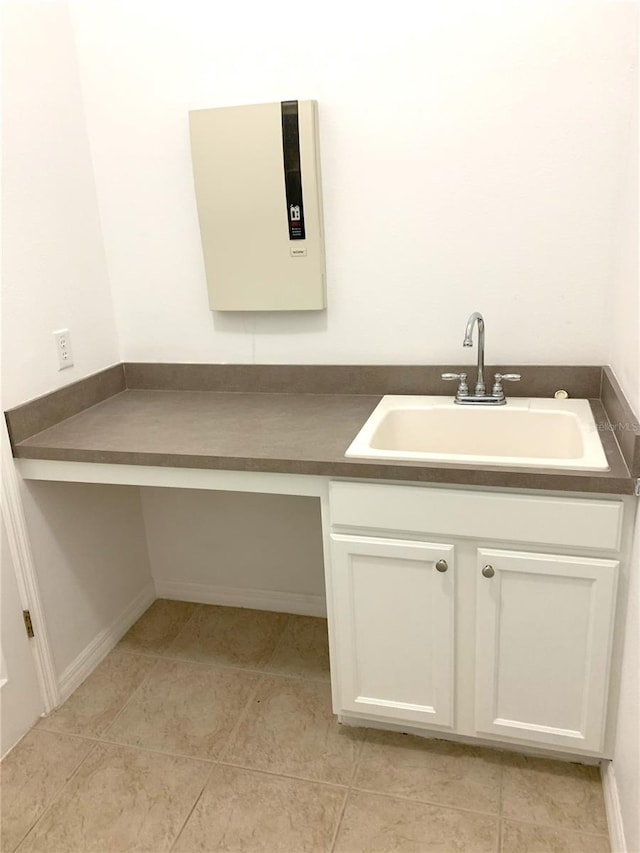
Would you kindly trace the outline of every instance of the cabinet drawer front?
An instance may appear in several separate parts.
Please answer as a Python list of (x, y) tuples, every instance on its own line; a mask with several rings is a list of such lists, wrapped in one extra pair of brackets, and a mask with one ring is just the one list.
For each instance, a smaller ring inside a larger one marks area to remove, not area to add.
[(474, 538), (497, 539), (501, 541), (611, 550), (619, 550), (623, 515), (623, 503), (619, 501), (464, 491), (413, 486), (340, 482), (332, 482), (330, 486), (331, 522), (334, 526), (386, 530), (414, 534), (454, 535)]
[(476, 732), (519, 738), (542, 744), (576, 747), (597, 752), (601, 751), (606, 717), (606, 702), (618, 567), (618, 561), (489, 549), (479, 549), (477, 567), (476, 662)]

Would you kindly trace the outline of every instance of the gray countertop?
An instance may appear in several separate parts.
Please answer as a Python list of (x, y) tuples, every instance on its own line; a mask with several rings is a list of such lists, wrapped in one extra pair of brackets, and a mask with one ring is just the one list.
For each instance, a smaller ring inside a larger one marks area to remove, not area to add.
[[(433, 483), (621, 494), (633, 494), (634, 482), (612, 432), (603, 427), (600, 433), (610, 466), (609, 472), (578, 472), (525, 468), (485, 468), (435, 463), (389, 462), (345, 459), (344, 452), (379, 401), (382, 395), (339, 393), (263, 393), (257, 392), (135, 389), (127, 388), (27, 437), (13, 441), (14, 455), (20, 458), (287, 473), (398, 480)], [(607, 426), (607, 416), (600, 400), (590, 400), (597, 423)]]

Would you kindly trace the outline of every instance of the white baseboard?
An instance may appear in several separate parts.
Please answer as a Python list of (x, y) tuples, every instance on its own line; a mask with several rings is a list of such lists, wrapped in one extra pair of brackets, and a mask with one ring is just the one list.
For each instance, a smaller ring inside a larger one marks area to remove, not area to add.
[(326, 616), (326, 601), (325, 596), (255, 589), (236, 588), (164, 579), (155, 579), (156, 597), (209, 604), (222, 605), (322, 617)]
[(601, 775), (611, 849), (612, 853), (627, 853), (627, 847), (625, 838), (623, 821), (613, 763), (612, 761), (606, 761), (601, 763)]
[(93, 639), (64, 671), (59, 678), (58, 683), (59, 699), (62, 704), (71, 694), (91, 673), (102, 660), (113, 648), (127, 631), (154, 601), (156, 597), (155, 587), (152, 582), (145, 586), (138, 596), (130, 603), (122, 614), (107, 627), (98, 633)]

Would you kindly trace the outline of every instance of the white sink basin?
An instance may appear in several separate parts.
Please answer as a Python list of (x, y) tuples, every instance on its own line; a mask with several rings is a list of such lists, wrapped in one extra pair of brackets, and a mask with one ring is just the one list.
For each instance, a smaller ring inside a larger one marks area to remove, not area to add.
[(579, 399), (513, 398), (502, 406), (456, 405), (450, 397), (432, 396), (392, 396), (384, 396), (345, 453), (347, 457), (413, 461), (426, 461), (494, 466), (521, 466), (600, 471), (609, 469), (588, 400)]

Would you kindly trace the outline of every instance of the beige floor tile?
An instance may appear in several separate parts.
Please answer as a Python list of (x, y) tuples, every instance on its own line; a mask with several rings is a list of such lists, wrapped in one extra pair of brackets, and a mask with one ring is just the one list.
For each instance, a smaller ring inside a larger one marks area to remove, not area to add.
[(241, 712), (246, 705), (259, 676), (244, 672), (217, 668), (185, 661), (158, 659), (151, 674), (112, 726), (104, 735), (105, 739), (136, 746), (208, 759), (216, 758), (234, 729)]
[(610, 845), (607, 837), (600, 835), (589, 835), (532, 824), (528, 824), (511, 821), (503, 821), (502, 834), (502, 853), (610, 853)]
[(169, 850), (201, 791), (211, 767), (202, 762), (99, 744), (68, 785), (52, 808), (48, 810), (20, 847), (20, 853), (77, 853), (81, 851), (102, 851), (106, 853), (133, 853), (138, 850), (153, 853)]
[(5, 758), (0, 766), (1, 776), (1, 850), (7, 853), (14, 850), (24, 836), (65, 784), (82, 761), (94, 746), (93, 742), (61, 734), (47, 732), (36, 728), (31, 730)]
[(502, 757), (499, 752), (445, 741), (387, 732), (369, 730), (356, 777), (354, 787), (437, 804), (453, 806), (495, 814), (499, 813)]
[(118, 647), (128, 651), (151, 654), (161, 654), (176, 638), (196, 609), (197, 605), (192, 603), (162, 599), (157, 599), (138, 620), (121, 640)]
[(350, 792), (334, 849), (336, 853), (498, 853), (498, 820), (492, 817), (372, 794)]
[(272, 656), (287, 620), (285, 614), (239, 608), (204, 605), (199, 605), (192, 617), (173, 643), (165, 650), (168, 656), (201, 662), (254, 669), (260, 669)]
[(329, 661), (327, 619), (303, 616), (289, 616), (286, 625), (271, 660), (263, 668), (267, 671), (281, 674), (329, 681)]
[[(326, 620), (249, 610), (158, 600), (66, 703), (34, 728), (2, 763), (2, 851), (76, 853), (82, 850), (108, 853), (218, 851), (296, 853), (329, 851), (347, 789), (359, 764), (336, 840), (335, 853), (497, 853), (499, 808), (502, 787), (502, 853), (610, 853), (599, 768), (397, 734), (340, 727), (331, 711)], [(102, 744), (72, 736), (103, 737)], [(218, 758), (237, 766), (210, 764)], [(242, 669), (266, 670), (263, 676)]]
[(63, 705), (40, 722), (38, 727), (51, 731), (66, 732), (98, 738), (109, 726), (154, 665), (154, 660), (114, 650), (99, 665)]
[(330, 686), (322, 683), (264, 675), (249, 710), (228, 750), (223, 753), (223, 759), (243, 766), (315, 780), (341, 784), (349, 784), (363, 735), (362, 730), (339, 726), (331, 710)]
[(503, 817), (573, 830), (606, 834), (607, 826), (599, 768), (595, 767), (513, 754), (505, 756), (503, 772)]
[(217, 766), (175, 847), (176, 853), (186, 853), (224, 851), (278, 853), (328, 853), (339, 817), (345, 790), (315, 783), (269, 775), (223, 766)]

